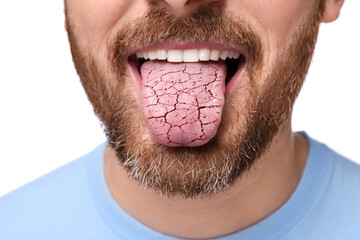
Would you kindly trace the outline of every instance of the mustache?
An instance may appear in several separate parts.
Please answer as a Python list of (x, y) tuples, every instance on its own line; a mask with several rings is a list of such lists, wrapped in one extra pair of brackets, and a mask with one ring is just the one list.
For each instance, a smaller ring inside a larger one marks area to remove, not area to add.
[(109, 58), (115, 68), (122, 73), (125, 69), (126, 56), (136, 49), (167, 42), (184, 42), (188, 43), (205, 42), (210, 42), (239, 49), (244, 52), (249, 67), (262, 61), (262, 46), (260, 38), (251, 27), (250, 25), (240, 19), (236, 20), (225, 15), (221, 4), (217, 3), (212, 3), (208, 5), (200, 7), (188, 16), (176, 16), (164, 8), (152, 8), (141, 18), (135, 20), (123, 27), (115, 36), (109, 47)]

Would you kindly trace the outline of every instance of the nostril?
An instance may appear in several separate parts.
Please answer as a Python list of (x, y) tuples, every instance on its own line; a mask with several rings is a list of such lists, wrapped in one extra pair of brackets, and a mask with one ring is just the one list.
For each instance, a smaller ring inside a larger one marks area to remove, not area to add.
[(221, 0), (147, 0), (148, 4), (153, 8), (160, 8), (178, 16), (184, 17), (189, 15), (195, 12), (204, 7), (211, 7), (215, 4), (222, 6), (223, 4)]
[(173, 11), (181, 11), (186, 8), (187, 2), (189, 1), (185, 0), (148, 0), (147, 2), (149, 3), (151, 7), (159, 7), (167, 9)]

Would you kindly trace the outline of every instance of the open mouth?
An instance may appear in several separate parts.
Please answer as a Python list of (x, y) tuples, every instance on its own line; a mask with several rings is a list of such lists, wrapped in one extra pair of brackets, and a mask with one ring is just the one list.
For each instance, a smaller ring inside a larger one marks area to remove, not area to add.
[(244, 54), (231, 50), (204, 48), (198, 49), (194, 48), (188, 49), (161, 49), (145, 49), (137, 51), (128, 57), (128, 63), (135, 78), (142, 104), (144, 114), (150, 132), (159, 143), (171, 147), (197, 147), (205, 144), (215, 136), (220, 123), (225, 100), (231, 93), (237, 84), (242, 79), (241, 74), (246, 65), (246, 58)]
[(129, 56), (128, 61), (133, 70), (137, 70), (137, 72), (140, 76), (140, 69), (142, 65), (146, 62), (150, 60), (165, 61), (173, 63), (179, 63), (186, 62), (190, 63), (195, 62), (209, 62), (224, 61), (227, 67), (227, 71), (225, 81), (226, 86), (233, 81), (234, 76), (239, 74), (246, 64), (246, 59), (245, 55), (235, 51), (224, 50), (204, 48), (202, 49), (187, 49), (183, 50), (177, 49), (161, 49), (149, 51), (140, 51)]

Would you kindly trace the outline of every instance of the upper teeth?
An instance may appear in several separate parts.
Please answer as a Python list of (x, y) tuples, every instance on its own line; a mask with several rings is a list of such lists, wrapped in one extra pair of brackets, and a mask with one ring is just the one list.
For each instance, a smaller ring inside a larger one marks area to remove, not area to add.
[(240, 57), (240, 53), (232, 51), (223, 51), (215, 49), (210, 49), (205, 48), (201, 49), (193, 49), (179, 50), (175, 49), (167, 50), (161, 49), (152, 51), (140, 52), (136, 53), (137, 58), (144, 58), (146, 61), (147, 59), (154, 60), (156, 59), (161, 60), (166, 60), (169, 62), (189, 62), (208, 61), (210, 60), (217, 61), (220, 59), (224, 60), (227, 58), (232, 59), (236, 59)]

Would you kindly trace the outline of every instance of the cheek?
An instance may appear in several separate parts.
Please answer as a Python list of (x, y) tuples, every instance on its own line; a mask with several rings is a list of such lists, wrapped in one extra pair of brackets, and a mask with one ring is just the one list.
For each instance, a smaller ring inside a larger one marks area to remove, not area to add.
[(68, 13), (69, 17), (73, 23), (76, 28), (77, 33), (81, 35), (83, 38), (88, 39), (95, 40), (96, 38), (101, 36), (115, 25), (124, 15), (130, 6), (132, 1), (126, 0), (68, 0), (67, 3)]
[(314, 1), (312, 0), (273, 0), (269, 1), (257, 0), (253, 1), (249, 0), (246, 0), (248, 5), (247, 6), (248, 10), (252, 13), (258, 24), (262, 25), (264, 33), (267, 35), (268, 39), (271, 43), (272, 47), (278, 47), (283, 45), (288, 39), (296, 25), (305, 13), (310, 10)]
[[(298, 25), (300, 23), (307, 12), (312, 9), (315, 0), (243, 0), (241, 1), (230, 1), (233, 5), (229, 7), (237, 10), (232, 10), (232, 14), (237, 16), (237, 17), (246, 19), (259, 35), (263, 45), (264, 57), (263, 61), (265, 64), (261, 72), (261, 76), (257, 76), (258, 79), (263, 79), (271, 72), (276, 60), (281, 53), (292, 41), (292, 36)], [(260, 86), (264, 83), (260, 80), (257, 82)]]

